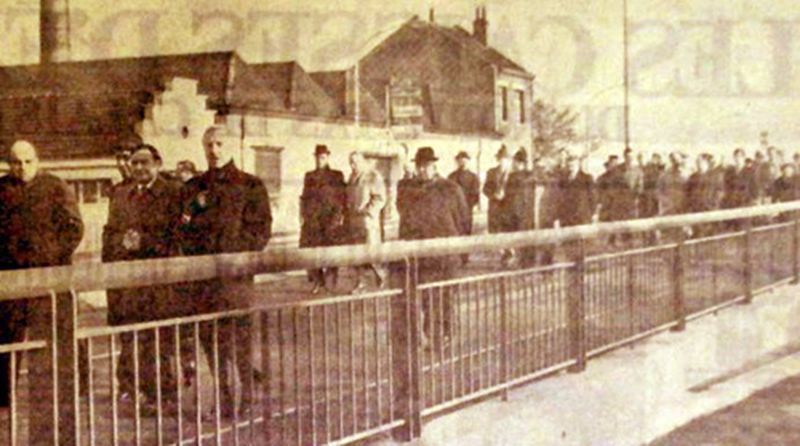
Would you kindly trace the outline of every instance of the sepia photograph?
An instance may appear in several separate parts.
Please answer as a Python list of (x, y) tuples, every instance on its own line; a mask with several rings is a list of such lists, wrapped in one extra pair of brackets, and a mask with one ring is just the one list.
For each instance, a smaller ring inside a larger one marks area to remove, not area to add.
[(800, 68), (800, 4), (790, 0), (407, 0), (304, 0), (0, 0), (0, 441), (0, 445), (111, 446), (133, 445), (594, 446), (800, 445), (800, 196)]

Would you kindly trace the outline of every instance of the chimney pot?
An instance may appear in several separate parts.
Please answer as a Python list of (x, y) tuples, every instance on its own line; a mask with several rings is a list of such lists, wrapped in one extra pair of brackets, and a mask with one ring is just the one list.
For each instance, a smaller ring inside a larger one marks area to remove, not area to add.
[(69, 7), (68, 0), (41, 0), (40, 7), (40, 63), (44, 64), (68, 61), (70, 58), (70, 28)]
[(435, 23), (435, 17), (434, 8), (430, 8), (429, 13), (429, 22), (431, 23)]
[(488, 42), (487, 38), (488, 32), (488, 22), (486, 19), (486, 12), (485, 7), (480, 7), (476, 9), (476, 17), (473, 23), (473, 37), (482, 44), (486, 46)]

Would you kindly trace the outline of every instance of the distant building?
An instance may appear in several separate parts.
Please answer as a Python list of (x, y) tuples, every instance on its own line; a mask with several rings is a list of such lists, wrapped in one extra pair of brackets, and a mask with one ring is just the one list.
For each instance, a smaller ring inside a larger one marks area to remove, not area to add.
[[(299, 201), (303, 172), (313, 167), (313, 146), (324, 142), (334, 153), (331, 163), (348, 172), (347, 153), (356, 149), (365, 151), (386, 179), (391, 191), (402, 175), (402, 165), (419, 145), (435, 146), (445, 175), (454, 166), (452, 159), (460, 149), (472, 153), (476, 170), (484, 171), (493, 164), (494, 154), (501, 143), (513, 150), (531, 147), (530, 106), (533, 102), (533, 75), (486, 44), (487, 25), (484, 11), (477, 12), (472, 35), (464, 29), (411, 18), (347, 70), (308, 73), (296, 62), (248, 63), (234, 52), (222, 52), (52, 63), (45, 65), (0, 67), (0, 147), (6, 150), (15, 139), (26, 138), (40, 147), (44, 165), (72, 183), (80, 197), (84, 213), (91, 222), (81, 251), (97, 252), (111, 183), (118, 180), (113, 152), (120, 141), (135, 133), (162, 151), (167, 169), (173, 169), (179, 160), (189, 159), (202, 169), (206, 166), (200, 140), (205, 127), (215, 123), (226, 125), (241, 146), (241, 167), (261, 177), (270, 188), (277, 234), (293, 235), (299, 227)], [(394, 220), (395, 211), (389, 206), (385, 214), (389, 224)]]

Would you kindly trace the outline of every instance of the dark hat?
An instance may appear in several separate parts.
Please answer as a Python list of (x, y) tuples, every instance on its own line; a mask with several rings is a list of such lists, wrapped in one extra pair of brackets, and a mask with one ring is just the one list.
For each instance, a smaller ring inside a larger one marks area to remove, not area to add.
[(510, 156), (508, 150), (505, 145), (502, 145), (498, 151), (496, 155), (497, 160), (498, 159), (505, 158), (509, 158)]
[(617, 161), (619, 157), (616, 155), (610, 155), (604, 164), (604, 166), (607, 166)]
[(525, 150), (521, 149), (514, 154), (513, 160), (517, 162), (523, 162), (527, 163), (528, 157), (527, 153)]
[(465, 151), (461, 151), (457, 154), (456, 159), (471, 159), (469, 154)]
[(325, 154), (330, 154), (330, 152), (326, 145), (318, 144), (320, 145), (316, 145), (315, 150), (315, 156), (319, 156)]
[(414, 158), (414, 162), (419, 164), (420, 163), (430, 162), (437, 161), (438, 159), (435, 154), (433, 149), (430, 147), (422, 147), (418, 149)]

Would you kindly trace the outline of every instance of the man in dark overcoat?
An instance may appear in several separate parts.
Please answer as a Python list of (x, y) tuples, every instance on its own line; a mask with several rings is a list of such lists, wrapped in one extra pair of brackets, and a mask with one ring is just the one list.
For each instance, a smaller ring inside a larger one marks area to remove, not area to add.
[[(697, 166), (696, 171), (688, 178), (686, 186), (686, 210), (690, 213), (695, 213), (711, 211), (716, 209), (717, 192), (717, 183), (710, 170), (709, 161), (707, 157), (700, 155), (696, 161)], [(694, 236), (698, 238), (710, 235), (713, 231), (713, 224), (702, 224), (694, 226)]]
[[(487, 171), (486, 177), (482, 191), (488, 200), (488, 228), (490, 233), (498, 233), (514, 231), (513, 219), (513, 215), (507, 195), (507, 185), (509, 177), (511, 173), (511, 158), (509, 153), (505, 146), (501, 146), (496, 155), (497, 165)], [(501, 258), (501, 262), (505, 267), (513, 258), (513, 252), (510, 250), (503, 250)]]
[[(534, 174), (527, 167), (528, 156), (526, 150), (522, 149), (514, 154), (511, 175), (510, 173), (506, 188), (511, 221), (511, 226), (514, 231), (521, 231), (532, 230), (536, 228), (536, 186)], [(526, 247), (516, 250), (520, 266), (527, 267), (535, 264), (537, 250), (533, 247)]]
[[(262, 180), (239, 169), (234, 161), (238, 154), (238, 147), (231, 139), (225, 126), (212, 126), (204, 132), (203, 143), (209, 170), (185, 184), (181, 192), (182, 212), (178, 227), (181, 243), (181, 250), (184, 255), (200, 255), (260, 251), (265, 248), (271, 236), (272, 219), (268, 191)], [(253, 373), (251, 358), (251, 332), (250, 319), (245, 316), (220, 321), (219, 336), (219, 377), (223, 416), (230, 417), (235, 409), (228, 369), (231, 365), (235, 339), (237, 365), (243, 388), (240, 410), (244, 413), (250, 410), (249, 374)], [(198, 283), (184, 297), (193, 313), (206, 313), (248, 308), (252, 298), (252, 276), (219, 278)], [(210, 366), (213, 356), (213, 332), (210, 326), (201, 328), (201, 340)]]
[[(180, 187), (177, 182), (166, 180), (160, 173), (162, 159), (157, 149), (150, 145), (143, 144), (133, 150), (129, 159), (132, 182), (115, 189), (110, 201), (108, 219), (103, 231), (102, 261), (106, 262), (139, 260), (175, 256), (179, 251), (172, 231), (180, 215)], [(173, 291), (170, 286), (147, 286), (120, 290), (108, 294), (108, 323), (112, 326), (132, 324), (172, 317), (175, 313)], [(155, 357), (155, 346), (153, 333), (149, 330), (139, 332), (139, 369), (141, 389), (135, 389), (133, 332), (125, 332), (120, 337), (121, 349), (116, 377), (120, 387), (122, 400), (130, 400), (136, 391), (143, 393), (145, 398), (143, 405), (145, 411), (154, 410), (157, 404)], [(167, 403), (172, 404), (169, 397), (175, 393), (175, 379), (168, 364), (175, 346), (171, 343), (174, 335), (163, 328), (160, 333), (160, 351), (162, 383), (162, 393)]]
[[(36, 148), (28, 141), (16, 141), (10, 149), (8, 159), (10, 173), (0, 178), (0, 270), (13, 270), (64, 265), (70, 264), (72, 255), (83, 237), (83, 225), (74, 192), (64, 181), (39, 169), (39, 160)], [(0, 344), (24, 341), (27, 324), (29, 299), (18, 299), (0, 302)], [(8, 354), (0, 354), (0, 407), (8, 407), (10, 402), (10, 358)]]
[[(305, 174), (303, 191), (301, 197), (301, 208), (302, 224), (300, 238), (300, 247), (316, 247), (333, 246), (342, 242), (342, 231), (346, 202), (346, 185), (343, 172), (331, 169), (329, 165), (330, 150), (324, 145), (316, 145), (314, 154), (316, 165), (316, 169)], [(338, 273), (338, 268), (332, 267), (325, 269), (320, 268), (308, 271), (309, 278), (314, 284), (311, 294), (317, 294), (328, 286), (335, 289)]]
[(564, 227), (591, 224), (596, 214), (596, 198), (594, 182), (591, 176), (580, 169), (580, 160), (574, 156), (570, 156), (567, 161), (567, 173), (560, 178), (558, 183), (559, 203), (557, 213), (557, 222), (560, 227)]
[[(400, 224), (405, 240), (423, 240), (467, 235), (469, 215), (469, 210), (463, 193), (457, 184), (436, 174), (435, 163), (438, 159), (431, 147), (421, 147), (417, 152), (414, 159), (418, 175), (398, 193), (398, 204), (401, 217)], [(435, 342), (442, 341), (447, 342), (451, 334), (452, 300), (448, 293), (444, 291), (441, 302), (423, 302), (423, 311), (425, 312), (424, 331), (428, 338), (433, 337)], [(419, 283), (425, 283), (446, 280), (453, 277), (460, 261), (456, 255), (422, 258), (419, 263)], [(433, 314), (429, 314), (427, 308), (433, 308)]]
[[(470, 158), (469, 154), (465, 151), (460, 151), (456, 157), (457, 169), (452, 172), (447, 178), (456, 183), (461, 189), (465, 197), (469, 211), (469, 215), (467, 233), (472, 235), (473, 229), (473, 215), (475, 207), (478, 206), (480, 198), (480, 180), (477, 174), (469, 170), (468, 165)], [(463, 253), (462, 258), (462, 264), (468, 263), (469, 255)]]

